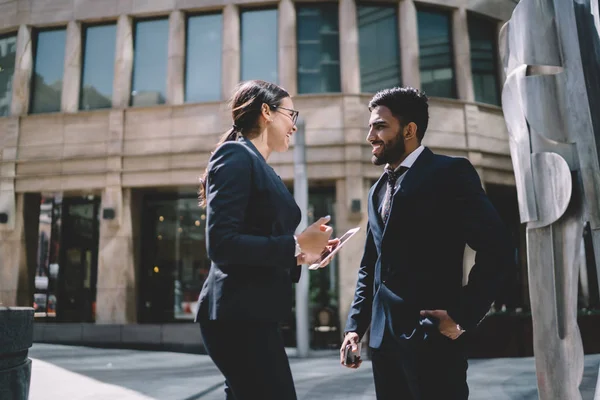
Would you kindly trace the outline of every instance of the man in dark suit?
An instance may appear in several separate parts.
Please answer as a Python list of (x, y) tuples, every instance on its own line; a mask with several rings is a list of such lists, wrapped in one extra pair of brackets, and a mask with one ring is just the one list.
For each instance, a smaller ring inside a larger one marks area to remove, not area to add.
[[(468, 399), (468, 388), (466, 380), (467, 362), (463, 332), (473, 330), (487, 313), (506, 273), (513, 264), (513, 249), (508, 233), (482, 188), (476, 171), (467, 159), (449, 157), (435, 154), (421, 144), (428, 125), (428, 105), (426, 96), (414, 88), (392, 88), (377, 93), (368, 105), (371, 114), (367, 139), (372, 144), (373, 164), (385, 166), (385, 172), (369, 192), (368, 225), (365, 251), (360, 265), (355, 295), (347, 321), (341, 354), (348, 343), (355, 347), (370, 325), (370, 343), (377, 400)], [(476, 252), (476, 261), (469, 274), (468, 284), (463, 286), (463, 256), (466, 243)], [(357, 369), (359, 361), (346, 366)]]

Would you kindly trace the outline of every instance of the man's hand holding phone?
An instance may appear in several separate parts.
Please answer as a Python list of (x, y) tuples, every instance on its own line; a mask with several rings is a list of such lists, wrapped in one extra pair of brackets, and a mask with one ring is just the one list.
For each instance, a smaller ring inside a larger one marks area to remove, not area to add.
[(340, 360), (341, 364), (349, 368), (355, 369), (359, 367), (362, 362), (360, 354), (361, 348), (360, 343), (360, 339), (358, 334), (354, 332), (348, 332), (345, 337), (340, 349)]

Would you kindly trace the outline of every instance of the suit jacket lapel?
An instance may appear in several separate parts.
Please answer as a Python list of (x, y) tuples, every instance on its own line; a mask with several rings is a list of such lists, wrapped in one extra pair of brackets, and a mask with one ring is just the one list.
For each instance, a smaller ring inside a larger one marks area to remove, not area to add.
[(369, 210), (368, 210), (370, 226), (373, 233), (374, 237), (381, 237), (382, 232), (384, 227), (382, 219), (380, 214), (378, 210), (378, 206), (380, 201), (379, 197), (379, 193), (382, 185), (385, 181), (383, 174), (376, 183), (371, 189), (369, 196)]
[[(426, 181), (431, 167), (434, 155), (430, 149), (426, 147), (416, 160), (412, 166), (407, 172), (398, 188), (397, 188), (392, 201), (392, 207), (388, 218), (388, 222), (392, 220), (395, 213), (398, 213), (402, 206), (403, 199), (415, 192), (422, 183)], [(386, 230), (388, 223), (384, 228), (383, 236), (385, 236)]]

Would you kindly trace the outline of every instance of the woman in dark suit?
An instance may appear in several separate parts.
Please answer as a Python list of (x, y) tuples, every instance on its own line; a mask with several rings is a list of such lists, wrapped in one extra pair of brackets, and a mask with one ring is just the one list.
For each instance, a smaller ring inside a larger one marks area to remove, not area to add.
[(294, 233), (301, 219), (301, 212), (282, 180), (267, 163), (270, 153), (287, 151), (291, 137), (297, 129), (295, 125), (298, 114), (288, 93), (277, 85), (261, 81), (248, 81), (239, 86), (231, 102), (234, 125), (221, 140), (211, 157), (206, 171), (201, 180), (200, 195), (201, 205), (206, 206), (207, 224), (207, 248), (211, 264), (211, 269), (200, 294), (197, 320), (199, 321), (205, 348), (226, 379), (226, 400), (296, 400), (296, 394), (290, 369), (278, 323), (292, 312), (292, 282), (298, 282), (300, 275), (300, 265), (318, 256), (328, 245), (332, 229), (325, 225), (330, 217), (322, 218), (296, 237)]

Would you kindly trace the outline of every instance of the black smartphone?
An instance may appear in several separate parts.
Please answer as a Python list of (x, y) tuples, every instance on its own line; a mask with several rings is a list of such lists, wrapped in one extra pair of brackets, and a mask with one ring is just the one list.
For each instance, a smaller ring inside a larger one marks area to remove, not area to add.
[(344, 349), (343, 360), (344, 358), (344, 365), (348, 365), (357, 363), (360, 359), (361, 349), (361, 343), (357, 343), (357, 349), (356, 351), (352, 351), (352, 344), (348, 344)]

